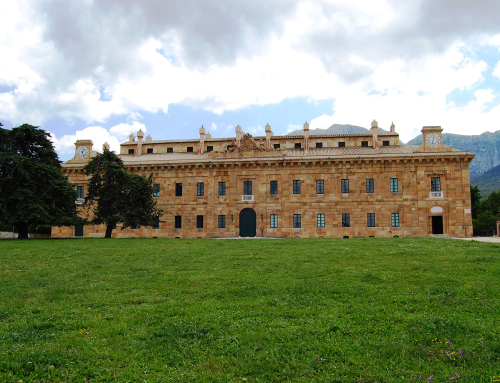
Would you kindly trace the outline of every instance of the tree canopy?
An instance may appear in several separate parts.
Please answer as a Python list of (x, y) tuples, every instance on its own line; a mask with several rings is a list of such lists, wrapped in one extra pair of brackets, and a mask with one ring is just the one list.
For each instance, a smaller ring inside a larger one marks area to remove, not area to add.
[(77, 196), (76, 191), (61, 172), (61, 166), (51, 141), (49, 133), (34, 126), (24, 124), (11, 130), (0, 128), (0, 221), (15, 226), (19, 234), (18, 239), (28, 239), (28, 225), (39, 225), (43, 224), (57, 226), (73, 225), (82, 222), (77, 213), (75, 202)]
[(151, 226), (158, 222), (159, 217), (164, 211), (157, 209), (153, 194), (152, 174), (148, 178), (126, 171), (122, 160), (112, 152), (104, 149), (104, 152), (91, 159), (83, 170), (89, 178), (87, 195), (85, 203), (89, 212), (92, 211), (91, 224), (106, 224), (106, 238), (111, 238), (112, 230), (118, 223), (122, 223), (122, 229), (129, 227)]
[(487, 235), (488, 232), (496, 232), (496, 221), (500, 220), (500, 192), (493, 192), (484, 200), (482, 200), (478, 186), (471, 187), (471, 194), (472, 214), (474, 235)]

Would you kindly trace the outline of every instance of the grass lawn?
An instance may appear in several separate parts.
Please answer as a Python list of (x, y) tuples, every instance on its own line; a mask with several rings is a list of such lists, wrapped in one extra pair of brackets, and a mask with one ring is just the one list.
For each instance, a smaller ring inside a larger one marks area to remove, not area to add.
[(185, 382), (463, 382), (500, 382), (500, 244), (430, 238), (263, 240), (66, 239), (60, 240), (0, 240), (0, 382), (100, 382), (104, 381)]

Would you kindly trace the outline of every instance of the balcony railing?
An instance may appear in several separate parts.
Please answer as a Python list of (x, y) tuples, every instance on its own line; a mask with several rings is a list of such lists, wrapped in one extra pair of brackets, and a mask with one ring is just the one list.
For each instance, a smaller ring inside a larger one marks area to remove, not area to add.
[(75, 204), (80, 205), (84, 204), (85, 200), (84, 198), (77, 198), (77, 201), (76, 199)]
[(254, 201), (254, 195), (242, 195), (241, 201), (245, 201), (249, 202), (250, 201)]
[(429, 198), (444, 198), (444, 192), (440, 191), (432, 191), (431, 193), (430, 191)]

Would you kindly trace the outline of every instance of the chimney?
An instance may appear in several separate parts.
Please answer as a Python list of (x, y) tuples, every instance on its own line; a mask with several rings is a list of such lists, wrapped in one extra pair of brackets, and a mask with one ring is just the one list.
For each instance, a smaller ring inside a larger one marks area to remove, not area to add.
[(135, 141), (135, 137), (133, 133), (132, 132), (129, 136), (129, 142), (131, 142)]
[(374, 119), (371, 124), (371, 132), (373, 140), (373, 147), (375, 148), (379, 148), (378, 135), (378, 122)]
[(271, 138), (273, 137), (273, 133), (271, 129), (271, 126), (267, 123), (265, 127), (266, 137), (266, 144), (267, 148), (271, 149)]
[(197, 154), (200, 155), (203, 153), (205, 137), (206, 130), (205, 129), (202, 124), (202, 126), (199, 130), (200, 137), (200, 141), (198, 147)]
[(143, 134), (142, 129), (140, 129), (137, 133), (137, 137), (139, 142), (142, 142), (143, 141), (144, 133)]
[(242, 128), (238, 124), (235, 128), (236, 136), (236, 140), (237, 146), (240, 146), (240, 142), (243, 134)]
[(306, 120), (303, 126), (304, 134), (304, 150), (308, 151), (309, 149), (309, 125)]

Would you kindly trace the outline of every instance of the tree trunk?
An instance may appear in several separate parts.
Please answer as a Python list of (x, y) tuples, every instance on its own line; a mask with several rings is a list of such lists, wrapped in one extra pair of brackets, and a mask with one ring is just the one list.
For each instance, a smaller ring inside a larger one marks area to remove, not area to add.
[(20, 224), (16, 225), (16, 227), (18, 231), (18, 239), (29, 239), (28, 232), (28, 225), (23, 223), (24, 224)]
[(112, 231), (114, 226), (115, 226), (115, 224), (109, 223), (108, 222), (106, 229), (105, 238), (111, 238)]

